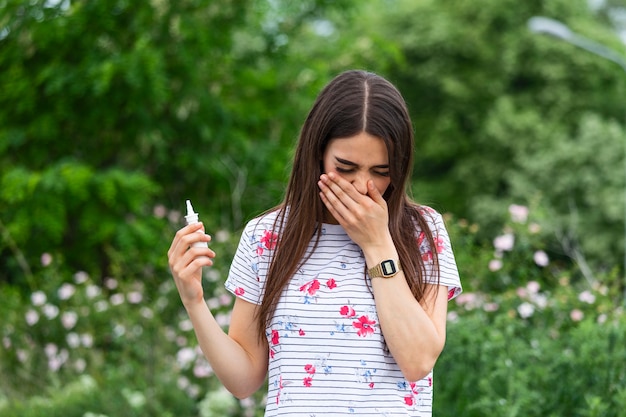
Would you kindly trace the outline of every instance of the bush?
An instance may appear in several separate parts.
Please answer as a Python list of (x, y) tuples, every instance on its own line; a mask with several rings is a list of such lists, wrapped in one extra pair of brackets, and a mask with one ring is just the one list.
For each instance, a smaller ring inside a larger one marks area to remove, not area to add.
[[(489, 416), (617, 416), (626, 405), (626, 369), (620, 365), (626, 355), (626, 336), (622, 330), (626, 324), (618, 277), (610, 272), (589, 277), (544, 246), (536, 211), (512, 205), (511, 218), (490, 248), (476, 245), (477, 227), (453, 218), (447, 219), (462, 277), (465, 292), (449, 304), (447, 345), (435, 368), (435, 415)], [(0, 364), (0, 415), (7, 416), (47, 417), (168, 416), (263, 416), (264, 388), (248, 400), (238, 401), (224, 390), (199, 350), (191, 326), (168, 272), (160, 268), (149, 281), (136, 279), (127, 282), (108, 277), (102, 286), (85, 272), (66, 273), (60, 260), (47, 259), (41, 273), (34, 277), (40, 287), (26, 297), (9, 285), (0, 286), (1, 337)], [(213, 246), (218, 254), (216, 266), (204, 271), (206, 301), (220, 323), (226, 328), (233, 299), (222, 286), (240, 235), (216, 231)], [(173, 222), (164, 240), (170, 240), (179, 219), (170, 215)]]

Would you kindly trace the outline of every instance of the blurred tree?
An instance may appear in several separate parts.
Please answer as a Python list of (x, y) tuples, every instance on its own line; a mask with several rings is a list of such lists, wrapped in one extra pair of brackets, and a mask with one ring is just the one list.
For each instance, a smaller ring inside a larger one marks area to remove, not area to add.
[[(343, 10), (351, 1), (310, 0), (301, 2), (227, 1), (128, 2), (124, 1), (8, 1), (0, 3), (0, 222), (0, 280), (20, 281), (19, 277), (29, 277), (43, 252), (51, 253), (70, 267), (105, 276), (114, 272), (123, 275), (151, 273), (153, 265), (164, 267), (164, 254), (170, 242), (162, 240), (167, 210), (183, 210), (185, 198), (190, 198), (209, 228), (238, 226), (261, 206), (278, 202), (287, 170), (283, 165), (304, 114), (297, 96), (311, 94), (311, 77), (299, 77), (309, 63), (288, 61), (286, 51), (290, 39), (308, 21), (316, 19), (326, 9)], [(152, 212), (157, 203), (164, 206), (156, 218)]]
[(484, 238), (492, 236), (507, 214), (507, 206), (512, 203), (529, 204), (539, 199), (548, 216), (545, 230), (551, 238), (553, 251), (573, 258), (580, 255), (592, 257), (596, 267), (610, 268), (621, 263), (624, 221), (624, 165), (626, 76), (615, 64), (552, 38), (531, 33), (527, 26), (528, 19), (535, 15), (551, 16), (567, 23), (575, 30), (619, 51), (625, 50), (615, 33), (584, 0), (514, 1), (493, 2), (488, 0), (400, 1), (379, 0), (368, 4), (363, 16), (350, 30), (378, 53), (359, 54), (362, 63), (383, 73), (396, 83), (406, 96), (415, 123), (417, 155), (415, 169), (414, 193), (420, 201), (481, 223)]

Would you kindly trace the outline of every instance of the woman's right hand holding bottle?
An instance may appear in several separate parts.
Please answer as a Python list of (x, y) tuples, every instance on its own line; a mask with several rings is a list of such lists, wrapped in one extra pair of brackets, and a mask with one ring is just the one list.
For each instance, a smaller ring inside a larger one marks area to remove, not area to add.
[[(168, 251), (168, 258), (169, 266), (182, 302), (186, 307), (197, 302), (204, 302), (202, 282), (202, 267), (207, 266), (212, 266), (215, 253), (209, 248), (205, 244), (211, 241), (211, 236), (204, 234), (203, 224), (199, 222), (185, 226), (177, 232)], [(200, 245), (193, 245), (193, 243), (205, 242), (204, 246)]]

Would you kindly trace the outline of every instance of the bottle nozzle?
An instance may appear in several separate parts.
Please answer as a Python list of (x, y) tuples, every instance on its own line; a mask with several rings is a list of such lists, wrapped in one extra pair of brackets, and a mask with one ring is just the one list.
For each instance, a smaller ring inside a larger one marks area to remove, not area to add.
[(186, 200), (187, 217), (188, 216), (190, 216), (196, 214), (194, 211), (193, 206), (192, 208), (191, 202), (190, 200)]

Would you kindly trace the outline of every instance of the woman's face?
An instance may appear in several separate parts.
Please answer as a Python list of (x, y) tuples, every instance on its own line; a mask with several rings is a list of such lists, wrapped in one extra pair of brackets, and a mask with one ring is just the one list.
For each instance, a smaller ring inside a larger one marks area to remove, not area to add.
[(383, 196), (391, 181), (389, 173), (389, 159), (387, 149), (383, 140), (367, 133), (362, 132), (352, 137), (331, 139), (324, 152), (323, 159), (323, 168), (325, 173), (334, 172), (350, 182), (363, 195), (367, 194), (367, 183), (370, 179)]

